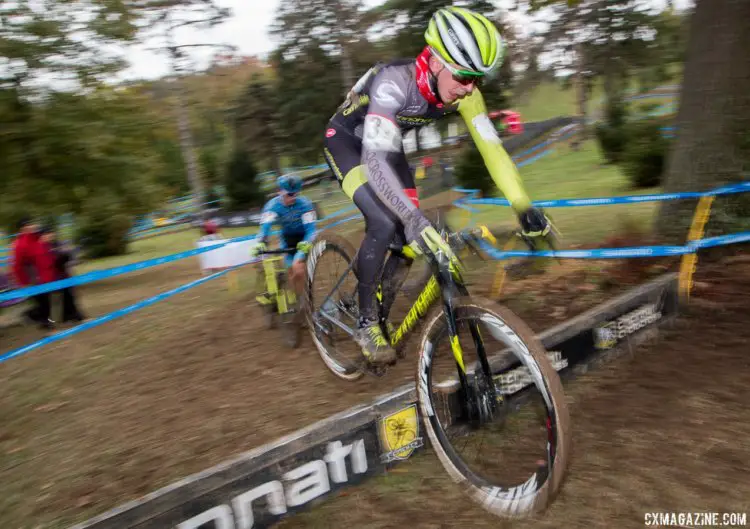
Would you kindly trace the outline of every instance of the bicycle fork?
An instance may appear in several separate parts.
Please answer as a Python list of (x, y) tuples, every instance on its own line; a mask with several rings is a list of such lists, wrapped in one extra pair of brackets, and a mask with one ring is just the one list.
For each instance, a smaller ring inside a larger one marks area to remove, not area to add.
[(497, 400), (492, 373), (478, 323), (474, 321), (467, 321), (477, 356), (477, 362), (467, 370), (463, 348), (460, 343), (458, 330), (457, 317), (452, 302), (453, 296), (466, 294), (465, 289), (462, 285), (456, 285), (457, 289), (451, 289), (443, 294), (444, 310), (447, 319), (448, 335), (452, 352), (455, 362), (462, 395), (461, 404), (462, 412), (469, 422), (479, 426), (493, 417), (497, 404)]
[(282, 281), (279, 281), (273, 260), (266, 258), (263, 262), (264, 271), (269, 294), (271, 298), (276, 300), (278, 310), (279, 314), (285, 314), (289, 311), (289, 307), (296, 303), (296, 292), (285, 287), (280, 288)]

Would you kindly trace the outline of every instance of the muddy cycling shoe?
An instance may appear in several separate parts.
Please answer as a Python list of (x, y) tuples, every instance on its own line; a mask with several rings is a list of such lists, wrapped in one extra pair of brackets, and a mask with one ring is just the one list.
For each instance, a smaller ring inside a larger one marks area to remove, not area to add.
[(376, 365), (386, 365), (394, 363), (397, 358), (396, 352), (390, 345), (383, 332), (377, 319), (372, 320), (366, 319), (361, 319), (354, 334), (354, 339), (361, 348), (363, 354), (370, 363)]

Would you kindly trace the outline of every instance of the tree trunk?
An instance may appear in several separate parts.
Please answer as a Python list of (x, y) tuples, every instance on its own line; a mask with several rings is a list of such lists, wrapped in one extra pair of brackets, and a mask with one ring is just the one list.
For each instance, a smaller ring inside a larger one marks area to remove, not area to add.
[(275, 152), (272, 157), (272, 168), (276, 173), (277, 177), (283, 175), (282, 168), (282, 156), (279, 152)]
[(195, 148), (184, 100), (183, 85), (183, 80), (178, 79), (174, 82), (178, 83), (176, 93), (176, 109), (181, 148), (187, 171), (188, 180), (192, 189), (195, 213), (201, 215), (203, 211), (204, 197), (204, 192), (198, 164), (195, 153)]
[[(747, 22), (750, 18), (750, 0), (698, 0), (691, 22), (691, 31), (676, 123), (676, 137), (669, 157), (665, 182), (665, 192), (703, 191), (729, 183), (749, 178), (742, 172), (750, 170), (750, 61), (747, 56), (750, 45), (750, 33), (747, 28)], [(695, 201), (672, 201), (662, 203), (658, 226), (660, 233), (670, 238), (684, 241), (695, 207)], [(736, 204), (749, 201), (746, 196), (720, 197), (715, 201), (711, 225), (713, 231), (731, 228), (732, 217), (736, 218)]]
[[(585, 77), (585, 59), (583, 46), (583, 42), (578, 41), (574, 50), (575, 56), (575, 85), (577, 116), (581, 127), (581, 131), (576, 140), (576, 145), (587, 138), (587, 124), (586, 113), (587, 91), (587, 81)], [(580, 16), (577, 16), (578, 21), (576, 25), (579, 32), (581, 27)], [(580, 40), (580, 34), (576, 37)]]
[(342, 86), (343, 96), (346, 97), (349, 91), (355, 82), (354, 77), (352, 60), (349, 51), (347, 50), (348, 46), (345, 44), (341, 46), (342, 53), (341, 58), (341, 66)]

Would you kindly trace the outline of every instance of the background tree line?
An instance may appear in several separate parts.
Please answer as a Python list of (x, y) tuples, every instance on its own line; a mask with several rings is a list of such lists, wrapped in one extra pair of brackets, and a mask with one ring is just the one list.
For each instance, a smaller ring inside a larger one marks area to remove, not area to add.
[[(210, 197), (222, 188), (229, 197), (229, 208), (256, 206), (264, 197), (253, 177), (260, 171), (321, 162), (322, 130), (349, 88), (375, 61), (415, 56), (424, 46), (423, 34), (431, 14), (448, 2), (432, 0), (389, 0), (369, 11), (358, 0), (286, 0), (281, 3), (272, 31), (277, 47), (265, 62), (251, 58), (218, 57), (206, 71), (184, 71), (162, 80), (113, 84), (104, 82), (125, 66), (121, 56), (100, 53), (109, 44), (127, 44), (144, 39), (144, 27), (152, 31), (171, 16), (173, 20), (206, 9), (206, 0), (139, 0), (128, 3), (97, 3), (51, 0), (49, 9), (40, 12), (32, 1), (22, 0), (2, 9), (0, 29), (0, 164), (0, 221), (9, 229), (21, 213), (75, 214), (82, 225), (97, 212), (125, 226), (136, 216), (162, 205), (166, 198), (191, 191), (185, 160), (186, 145), (176, 126), (176, 94), (182, 94), (191, 133), (189, 150), (195, 154), (199, 175)], [(701, 189), (740, 178), (748, 159), (748, 61), (742, 61), (746, 32), (738, 24), (747, 19), (748, 2), (732, 0), (698, 0), (694, 15), (678, 12), (669, 5), (661, 10), (642, 0), (518, 1), (514, 12), (498, 10), (491, 1), (477, 0), (452, 2), (482, 12), (495, 21), (508, 41), (508, 57), (500, 75), (483, 89), (492, 110), (517, 104), (539, 81), (565, 82), (576, 94), (579, 117), (591, 117), (592, 86), (603, 85), (610, 119), (629, 87), (649, 88), (664, 83), (686, 60), (677, 129), (665, 180), (668, 189)], [(212, 5), (213, 11), (195, 15), (206, 24), (217, 24), (231, 14)], [(541, 22), (531, 25), (518, 22), (530, 18)], [(76, 9), (90, 16), (76, 18)]]

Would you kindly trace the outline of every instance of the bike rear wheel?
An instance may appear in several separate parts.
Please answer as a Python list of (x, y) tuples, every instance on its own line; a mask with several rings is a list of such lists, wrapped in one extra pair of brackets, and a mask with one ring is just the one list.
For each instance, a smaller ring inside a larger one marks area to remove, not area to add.
[[(544, 509), (558, 492), (567, 464), (571, 441), (568, 412), (561, 382), (543, 347), (528, 327), (507, 309), (489, 301), (466, 297), (454, 299), (452, 304), (466, 371), (458, 369), (449, 335), (447, 317), (444, 311), (434, 311), (428, 319), (422, 336), (417, 378), (417, 392), (426, 430), (432, 446), (449, 475), (486, 510), (503, 517), (523, 517)], [(484, 356), (489, 362), (479, 361)], [(486, 355), (479, 354), (483, 347)]]
[[(357, 292), (357, 280), (352, 269), (347, 270), (357, 252), (347, 240), (332, 234), (322, 233), (313, 244), (307, 259), (307, 281), (306, 288), (308, 325), (312, 339), (326, 367), (336, 376), (347, 381), (354, 381), (363, 376), (363, 355), (345, 327), (353, 331), (356, 327), (358, 315)], [(339, 287), (329, 296), (338, 283)]]

